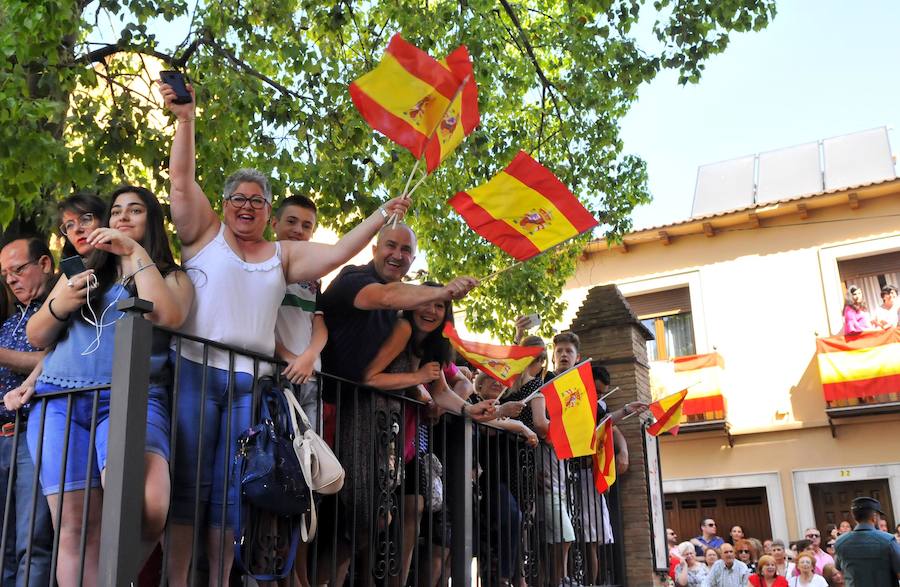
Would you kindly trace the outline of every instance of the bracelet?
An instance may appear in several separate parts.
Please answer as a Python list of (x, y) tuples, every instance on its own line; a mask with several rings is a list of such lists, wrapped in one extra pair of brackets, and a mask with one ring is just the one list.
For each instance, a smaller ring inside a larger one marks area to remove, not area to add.
[(135, 275), (144, 270), (152, 267), (156, 266), (155, 262), (152, 262), (139, 268), (127, 276), (122, 278), (122, 284), (124, 285), (133, 279)]
[(192, 117), (181, 119), (183, 118), (179, 118), (177, 119), (179, 123), (183, 123), (192, 122), (194, 121), (196, 117), (194, 116), (190, 116)]
[(60, 322), (67, 322), (69, 317), (63, 318), (59, 317), (54, 311), (52, 307), (52, 303), (55, 298), (51, 298), (47, 303), (49, 313), (50, 313), (53, 318)]
[(468, 415), (466, 409), (469, 404), (464, 402), (464, 403), (461, 408), (459, 414), (462, 417), (467, 417)]

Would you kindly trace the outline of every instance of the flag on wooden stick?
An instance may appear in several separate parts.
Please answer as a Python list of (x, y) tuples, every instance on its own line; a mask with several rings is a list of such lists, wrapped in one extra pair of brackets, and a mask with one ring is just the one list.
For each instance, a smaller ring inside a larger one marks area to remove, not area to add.
[(593, 471), (595, 486), (599, 493), (604, 493), (615, 483), (616, 477), (614, 438), (612, 431), (612, 419), (608, 416), (599, 423), (594, 432), (593, 451)]
[(562, 373), (541, 387), (540, 391), (544, 395), (549, 419), (549, 428), (548, 435), (558, 458), (563, 459), (589, 455), (593, 453), (592, 440), (596, 423), (597, 397), (589, 359)]
[(453, 72), (423, 51), (396, 34), (392, 38), (380, 63), (375, 68), (350, 84), (349, 91), (355, 106), (371, 127), (407, 149), (418, 159), (422, 156), (430, 136), (441, 122), (462, 82)]
[(462, 45), (440, 62), (462, 83), (462, 90), (456, 92), (452, 103), (433, 133), (429, 138), (425, 150), (427, 174), (433, 172), (479, 124), (478, 95), (472, 64), (467, 48)]
[(473, 230), (520, 261), (527, 260), (546, 250), (593, 228), (599, 223), (582, 205), (567, 187), (551, 172), (521, 150), (509, 165), (486, 183), (470, 190), (456, 193), (449, 202)]
[(533, 362), (534, 358), (544, 352), (544, 347), (504, 346), (460, 340), (457, 330), (450, 322), (444, 324), (443, 335), (462, 357), (505, 386), (510, 386), (521, 373)]

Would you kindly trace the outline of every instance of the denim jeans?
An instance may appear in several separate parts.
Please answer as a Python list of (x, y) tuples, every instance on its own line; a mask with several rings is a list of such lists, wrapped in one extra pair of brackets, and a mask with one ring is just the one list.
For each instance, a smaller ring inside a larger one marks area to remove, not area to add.
[[(19, 434), (16, 461), (15, 482), (10, 511), (15, 514), (15, 520), (9, 520), (6, 550), (3, 555), (2, 587), (13, 587), (17, 585), (25, 585), (26, 553), (30, 541), (31, 553), (28, 585), (49, 585), (53, 532), (47, 502), (39, 484), (35, 495), (36, 502), (33, 534), (29, 536), (32, 507), (33, 484), (35, 480), (34, 466), (23, 434)], [(0, 437), (0, 523), (1, 525), (7, 491), (7, 484), (12, 464), (12, 451), (15, 437)]]

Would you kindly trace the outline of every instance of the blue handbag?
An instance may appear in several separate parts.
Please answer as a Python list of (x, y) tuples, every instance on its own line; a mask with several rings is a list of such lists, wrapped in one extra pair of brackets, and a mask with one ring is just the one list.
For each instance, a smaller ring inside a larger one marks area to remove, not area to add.
[[(240, 435), (234, 462), (232, 482), (237, 491), (235, 533), (235, 561), (241, 569), (260, 581), (273, 581), (284, 577), (291, 571), (300, 533), (300, 520), (302, 515), (310, 511), (310, 494), (292, 443), (293, 430), (290, 424), (287, 401), (280, 389), (271, 378), (266, 377), (257, 382), (260, 393), (260, 421)], [(254, 515), (254, 510), (282, 518), (291, 529), (290, 545), (281, 569), (270, 574), (253, 574), (243, 560), (243, 550), (251, 541), (244, 536), (243, 528), (247, 526), (246, 514)]]

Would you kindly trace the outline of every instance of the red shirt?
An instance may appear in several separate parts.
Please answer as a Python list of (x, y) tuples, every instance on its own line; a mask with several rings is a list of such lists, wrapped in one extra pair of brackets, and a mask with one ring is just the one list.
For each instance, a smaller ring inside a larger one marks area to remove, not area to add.
[[(749, 583), (754, 587), (767, 587), (763, 580), (761, 576), (757, 574), (752, 574), (749, 579)], [(789, 587), (789, 584), (784, 576), (777, 575), (774, 582), (770, 587)]]

